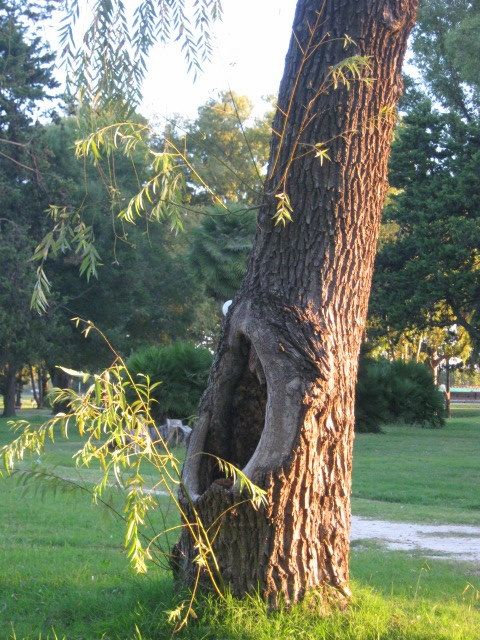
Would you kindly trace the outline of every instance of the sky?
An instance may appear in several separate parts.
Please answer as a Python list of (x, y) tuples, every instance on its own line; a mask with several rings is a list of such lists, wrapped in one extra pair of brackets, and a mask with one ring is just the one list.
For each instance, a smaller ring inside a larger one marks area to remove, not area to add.
[[(296, 0), (223, 0), (223, 19), (212, 26), (213, 50), (210, 63), (206, 63), (194, 83), (193, 74), (188, 73), (184, 57), (178, 44), (174, 43), (165, 46), (155, 45), (148, 60), (147, 74), (143, 88), (144, 98), (140, 109), (143, 114), (152, 119), (179, 114), (184, 117), (194, 118), (199, 106), (222, 90), (231, 89), (237, 93), (248, 96), (256, 106), (256, 115), (261, 115), (268, 108), (262, 97), (277, 94), (290, 37)], [(53, 50), (60, 49), (58, 42), (58, 30), (64, 14), (57, 13), (45, 29), (45, 36)], [(132, 12), (140, 0), (124, 0), (128, 11)], [(60, 68), (57, 72), (57, 79), (63, 84), (64, 73)], [(81, 17), (78, 37), (86, 23)]]
[(148, 116), (164, 116), (178, 113), (188, 117), (194, 117), (198, 107), (220, 90), (230, 88), (237, 93), (248, 96), (262, 110), (262, 96), (277, 95), (290, 36), (296, 0), (223, 0), (224, 13), (222, 22), (214, 24), (213, 30), (215, 41), (211, 64), (207, 64), (194, 84), (192, 75), (187, 73), (186, 66), (178, 46), (173, 44), (166, 47), (156, 46), (150, 57), (147, 76), (144, 86), (144, 99), (141, 111)]

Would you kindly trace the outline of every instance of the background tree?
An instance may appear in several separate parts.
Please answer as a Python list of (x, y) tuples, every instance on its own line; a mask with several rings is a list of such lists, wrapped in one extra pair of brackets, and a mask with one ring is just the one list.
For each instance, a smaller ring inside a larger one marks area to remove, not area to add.
[(371, 307), (371, 313), (379, 319), (381, 325), (400, 331), (416, 328), (420, 331), (436, 327), (447, 327), (455, 323), (463, 327), (468, 333), (477, 353), (480, 346), (479, 318), (480, 278), (478, 248), (480, 244), (479, 204), (480, 200), (480, 181), (478, 175), (478, 164), (480, 156), (480, 130), (477, 121), (466, 122), (453, 113), (440, 113), (434, 109), (430, 100), (412, 87), (406, 103), (406, 112), (398, 128), (390, 165), (390, 182), (397, 189), (386, 209), (386, 219), (395, 224), (396, 231), (383, 246), (377, 260)]
[[(297, 601), (310, 589), (327, 584), (337, 589), (334, 593), (348, 595), (349, 505), (355, 385), (358, 355), (366, 319), (368, 297), (382, 209), (387, 188), (387, 162), (394, 121), (392, 114), (401, 91), (401, 66), (417, 3), (413, 0), (390, 2), (371, 0), (343, 3), (299, 0), (278, 103), (263, 202), (247, 274), (228, 315), (186, 459), (183, 477), (190, 499), (182, 498), (187, 513), (192, 504), (207, 528), (222, 514), (214, 549), (221, 577), (238, 595), (258, 589), (272, 604)], [(267, 490), (267, 505), (256, 512), (250, 504), (237, 505), (236, 489), (217, 482), (221, 474), (211, 455), (201, 456), (202, 451), (226, 459)], [(175, 550), (176, 577), (191, 585), (199, 569), (192, 540), (185, 531)]]
[[(42, 102), (56, 86), (52, 76), (53, 57), (35, 30), (26, 28), (27, 21), (33, 14), (34, 5), (2, 0), (0, 4), (0, 189), (2, 196), (2, 208), (0, 216), (0, 254), (2, 265), (0, 280), (0, 294), (2, 313), (0, 333), (0, 364), (4, 371), (4, 415), (15, 415), (15, 381), (24, 364), (38, 352), (47, 324), (34, 317), (29, 308), (29, 290), (34, 284), (34, 269), (29, 260), (33, 246), (32, 227), (38, 227), (42, 206), (46, 208), (46, 193), (43, 172), (45, 161), (42, 147), (41, 128), (34, 124), (34, 117)], [(42, 15), (49, 11), (48, 3), (36, 6)]]
[[(82, 223), (92, 232), (99, 257), (98, 277), (79, 278), (78, 271), (83, 256), (67, 251), (54, 251), (44, 265), (55, 296), (49, 306), (49, 311), (57, 315), (68, 333), (49, 354), (49, 368), (61, 361), (66, 366), (98, 369), (110, 363), (111, 354), (105, 344), (95, 338), (85, 341), (69, 320), (75, 316), (88, 318), (97, 324), (121, 353), (128, 355), (133, 349), (150, 344), (162, 344), (185, 335), (192, 321), (198, 288), (189, 272), (187, 260), (181, 245), (165, 224), (149, 225), (148, 221), (141, 219), (134, 225), (127, 225), (118, 219), (102, 177), (110, 171), (108, 166), (93, 167), (80, 163), (73, 154), (74, 144), (79, 135), (78, 122), (73, 118), (67, 118), (47, 127), (45, 135), (52, 175), (49, 196), (67, 216), (75, 216), (80, 210)], [(137, 191), (139, 182), (147, 176), (149, 168), (143, 156), (139, 155), (135, 158), (135, 171), (125, 158), (116, 158), (115, 179), (119, 186), (115, 198), (121, 202), (127, 202)]]
[[(197, 119), (189, 121), (173, 120), (164, 135), (185, 152), (188, 163), (183, 167), (187, 184), (184, 247), (202, 298), (195, 305), (195, 319), (189, 330), (190, 337), (204, 344), (215, 345), (219, 334), (222, 304), (233, 297), (243, 277), (255, 230), (256, 206), (268, 157), (271, 113), (255, 120), (252, 116), (252, 105), (248, 99), (231, 91), (223, 91), (216, 100), (210, 100), (199, 108)], [(212, 206), (212, 200), (218, 203)]]
[(478, 36), (480, 25), (480, 3), (476, 0), (425, 0), (420, 4), (419, 20), (414, 33), (413, 48), (415, 55), (415, 63), (420, 68), (423, 77), (436, 100), (440, 101), (447, 110), (456, 114), (470, 122), (480, 115), (480, 76), (478, 70), (479, 41)]
[(189, 259), (197, 278), (204, 288), (206, 295), (211, 296), (219, 306), (234, 296), (244, 275), (245, 271), (247, 258), (252, 246), (256, 223), (256, 216), (254, 212), (247, 209), (237, 209), (236, 213), (226, 213), (218, 206), (203, 211), (201, 223), (192, 229), (189, 244)]
[[(244, 276), (248, 255), (252, 245), (256, 222), (255, 212), (249, 209), (243, 209), (232, 203), (232, 212), (226, 212), (221, 206), (202, 208), (199, 219), (187, 233), (186, 242), (189, 263), (201, 298), (195, 312), (195, 319), (188, 333), (197, 341), (214, 348), (218, 341), (221, 323), (223, 317), (222, 308), (225, 302), (233, 298)], [(190, 213), (191, 219), (196, 214)]]
[[(409, 88), (402, 101), (403, 117), (399, 126), (391, 160), (390, 179), (395, 188), (386, 211), (386, 218), (393, 232), (382, 246), (377, 262), (372, 298), (369, 336), (374, 340), (383, 332), (387, 341), (400, 342), (408, 349), (408, 336), (431, 336), (425, 341), (435, 345), (451, 324), (459, 323), (475, 347), (470, 362), (475, 362), (478, 352), (478, 303), (479, 295), (478, 264), (478, 220), (479, 86), (475, 50), (477, 39), (475, 33), (480, 14), (479, 2), (426, 0), (421, 5), (419, 19), (413, 38), (414, 62), (418, 67), (431, 99), (409, 80)], [(429, 358), (434, 369), (438, 369), (442, 356), (435, 347), (426, 347), (430, 352)]]
[(4, 400), (3, 416), (15, 416), (17, 380), (25, 363), (35, 359), (45, 333), (45, 321), (32, 311), (29, 304), (34, 278), (34, 273), (29, 262), (33, 244), (25, 238), (26, 228), (18, 225), (4, 222), (0, 224), (0, 368), (2, 372), (2, 392)]
[(52, 76), (52, 70), (54, 58), (40, 37), (26, 27), (26, 21), (31, 15), (29, 2), (24, 4), (7, 0), (0, 0), (0, 57), (2, 64), (0, 79), (0, 181), (4, 203), (4, 212), (17, 199), (25, 195), (25, 203), (32, 194), (31, 188), (39, 188), (38, 182), (40, 178), (35, 153), (32, 147), (34, 141), (36, 130), (32, 125), (34, 116), (42, 102), (57, 85)]
[[(272, 113), (267, 113), (261, 118), (255, 119), (252, 114), (253, 106), (248, 98), (237, 94), (232, 91), (225, 91), (220, 93), (217, 99), (212, 99), (198, 109), (197, 119), (190, 121), (173, 123), (173, 131), (168, 130), (175, 135), (177, 145), (185, 150), (190, 163), (211, 191), (225, 203), (232, 203), (231, 209), (235, 209), (234, 203), (256, 204), (259, 198), (268, 158)], [(198, 177), (187, 168), (187, 182), (193, 186), (190, 197), (191, 204), (211, 204), (212, 198), (211, 192), (199, 185)]]
[[(367, 354), (374, 358), (383, 357), (392, 360), (414, 361), (425, 363), (431, 371), (435, 384), (438, 384), (440, 368), (447, 358), (455, 358), (465, 364), (469, 361), (472, 353), (472, 344), (468, 333), (461, 327), (456, 328), (454, 341), (449, 336), (449, 329), (453, 324), (453, 318), (449, 326), (444, 326), (446, 316), (445, 312), (440, 311), (438, 315), (425, 320), (424, 327), (396, 328), (384, 325), (382, 319), (371, 317), (368, 330), (368, 340), (364, 346)], [(410, 319), (406, 317), (401, 324), (408, 327)], [(436, 318), (441, 319), (437, 325)]]

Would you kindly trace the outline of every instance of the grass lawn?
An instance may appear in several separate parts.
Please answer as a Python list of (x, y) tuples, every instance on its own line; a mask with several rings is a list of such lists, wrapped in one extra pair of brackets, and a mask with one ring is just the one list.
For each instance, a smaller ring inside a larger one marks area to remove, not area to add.
[[(146, 576), (134, 576), (122, 551), (123, 525), (102, 509), (92, 506), (87, 495), (27, 495), (13, 478), (0, 482), (0, 640), (53, 638), (52, 629), (69, 640), (157, 640), (171, 636), (164, 612), (176, 606), (169, 570), (156, 565)], [(221, 640), (335, 640), (480, 640), (480, 582), (478, 568), (425, 559), (398, 552), (388, 552), (376, 545), (363, 543), (352, 548), (353, 604), (347, 612), (323, 618), (307, 603), (288, 612), (269, 614), (258, 600), (218, 602), (210, 599), (199, 605), (197, 619), (179, 638)], [(405, 520), (434, 519), (461, 522), (478, 522), (479, 481), (480, 409), (461, 408), (444, 431), (421, 430), (408, 427), (388, 427), (381, 436), (358, 435), (355, 460), (354, 509), (359, 513), (391, 518), (407, 516)], [(74, 473), (71, 455), (78, 447), (78, 439), (60, 443), (45, 456), (49, 463), (64, 473)], [(0, 444), (10, 439), (4, 421), (0, 421)], [(153, 523), (154, 530), (162, 526), (158, 516)]]
[(480, 524), (480, 405), (453, 405), (453, 415), (444, 429), (438, 430), (423, 429), (409, 426), (384, 426), (382, 434), (357, 434), (355, 443), (352, 510), (355, 514), (392, 520), (473, 524)]

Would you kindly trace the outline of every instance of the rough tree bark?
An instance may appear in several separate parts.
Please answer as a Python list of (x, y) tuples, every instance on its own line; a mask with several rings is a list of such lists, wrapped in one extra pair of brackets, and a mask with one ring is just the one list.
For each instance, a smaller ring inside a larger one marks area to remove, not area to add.
[[(401, 69), (408, 35), (414, 23), (417, 0), (299, 0), (275, 118), (269, 170), (255, 241), (244, 282), (228, 314), (207, 389), (200, 406), (198, 422), (192, 436), (183, 473), (185, 492), (181, 497), (187, 514), (194, 507), (207, 527), (226, 511), (212, 530), (216, 534), (214, 548), (223, 581), (237, 596), (257, 590), (273, 605), (298, 601), (308, 590), (327, 585), (340, 599), (348, 595), (351, 467), (354, 418), (354, 397), (358, 356), (365, 323), (380, 220), (387, 187), (387, 163), (395, 117), (393, 111), (402, 90)], [(223, 481), (213, 458), (202, 453), (216, 454), (242, 468), (249, 478), (267, 490), (267, 506), (256, 511), (248, 502), (231, 508), (239, 499), (236, 488)], [(316, 95), (335, 65), (353, 54), (370, 57), (372, 83), (356, 82)], [(197, 571), (192, 540), (185, 530), (172, 555), (177, 579), (191, 586)], [(274, 223), (278, 190), (290, 195), (294, 221), (284, 228)], [(325, 143), (331, 160), (322, 163), (312, 150), (317, 143)]]

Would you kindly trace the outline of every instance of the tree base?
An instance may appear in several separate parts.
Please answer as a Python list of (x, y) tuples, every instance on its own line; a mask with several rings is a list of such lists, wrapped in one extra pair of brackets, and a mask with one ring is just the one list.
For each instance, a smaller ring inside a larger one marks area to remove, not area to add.
[[(193, 431), (183, 471), (184, 489), (180, 498), (185, 517), (194, 527), (198, 517), (213, 546), (210, 563), (216, 582), (238, 597), (258, 593), (274, 608), (299, 602), (312, 590), (331, 588), (340, 600), (348, 595), (348, 557), (350, 522), (349, 502), (350, 484), (349, 467), (354, 415), (345, 411), (344, 396), (330, 397), (328, 376), (320, 376), (315, 360), (319, 353), (323, 363), (333, 361), (328, 351), (329, 340), (313, 314), (262, 299), (261, 304), (251, 300), (237, 304), (231, 316), (211, 376), (209, 390), (202, 401), (198, 423)], [(173, 552), (172, 560), (177, 583), (191, 588), (199, 579), (205, 586), (209, 581), (208, 571), (199, 569), (197, 544), (186, 527)], [(266, 492), (266, 504), (256, 509), (246, 492), (242, 494), (224, 478), (215, 456), (240, 467), (245, 475)]]

